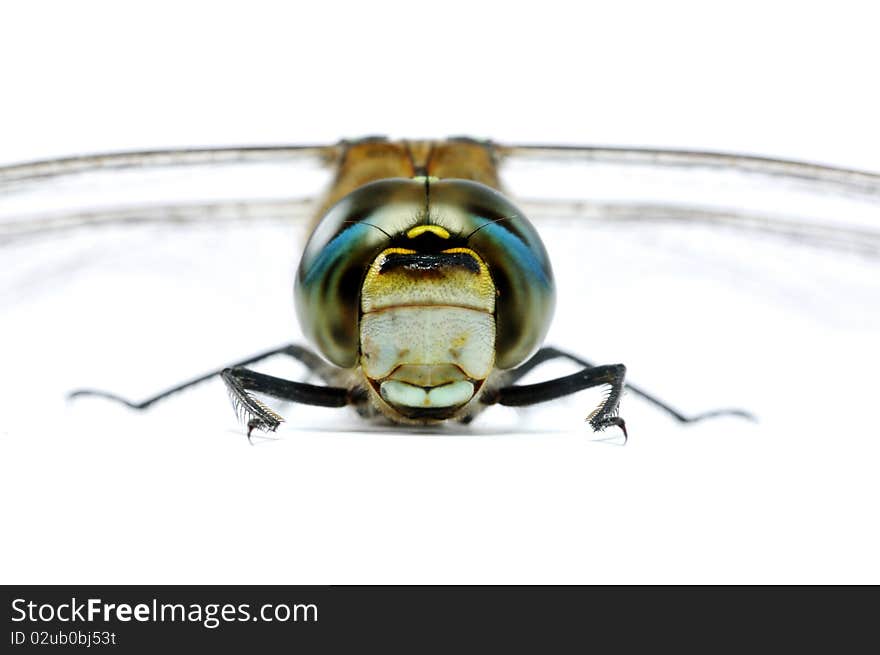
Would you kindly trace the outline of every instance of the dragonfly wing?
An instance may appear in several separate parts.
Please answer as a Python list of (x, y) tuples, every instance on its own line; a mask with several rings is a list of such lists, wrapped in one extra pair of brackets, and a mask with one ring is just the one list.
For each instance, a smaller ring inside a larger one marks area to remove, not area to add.
[(528, 214), (536, 220), (554, 219), (624, 223), (702, 223), (726, 228), (772, 233), (820, 246), (880, 255), (880, 175), (808, 163), (721, 153), (644, 149), (528, 146), (498, 147), (505, 182)]
[(115, 225), (171, 225), (204, 221), (212, 223), (224, 221), (298, 220), (310, 214), (311, 202), (327, 182), (339, 150), (339, 146), (280, 146), (275, 147), (217, 148), (102, 154), (33, 162), (0, 167), (0, 246), (22, 239), (82, 228)]
[(340, 153), (340, 145), (320, 146), (279, 146), (218, 147), (101, 153), (19, 163), (0, 167), (0, 189), (11, 190), (48, 180), (126, 170), (146, 171), (172, 168), (217, 167), (233, 165), (303, 162), (315, 162), (327, 165), (335, 162)]
[[(308, 231), (315, 200), (329, 182), (338, 146), (265, 148), (229, 148), (94, 155), (0, 167), (0, 299), (10, 332), (16, 318), (42, 307), (41, 322), (50, 327), (63, 320), (65, 334), (73, 334), (73, 313), (99, 315), (110, 311), (120, 322), (117, 337), (149, 342), (149, 319), (140, 310), (155, 304), (157, 313), (173, 314), (178, 292), (189, 285), (182, 280), (194, 278), (202, 289), (198, 302), (205, 330), (222, 315), (224, 302), (212, 303), (211, 298), (223, 298), (235, 307), (236, 288), (245, 296), (258, 297), (278, 280), (278, 305), (288, 308), (292, 262), (297, 260)], [(70, 343), (86, 343), (89, 337), (81, 335)], [(186, 330), (178, 326), (184, 340)]]
[[(161, 258), (163, 239), (187, 244), (194, 258), (207, 241), (219, 250), (218, 241), (246, 244), (249, 232), (274, 232), (293, 253), (301, 250), (317, 198), (330, 179), (339, 146), (281, 146), (277, 147), (218, 148), (101, 154), (25, 163), (0, 167), (0, 249), (5, 265), (0, 281), (0, 294), (15, 297), (45, 289), (63, 279), (67, 283), (87, 269), (98, 269), (105, 263), (143, 250)], [(153, 267), (155, 278), (161, 278), (158, 259)]]
[(199, 223), (206, 223), (212, 226), (233, 222), (245, 222), (249, 224), (256, 222), (277, 221), (294, 224), (310, 217), (314, 210), (314, 199), (306, 197), (293, 199), (255, 199), (243, 198), (228, 200), (201, 202), (186, 202), (174, 204), (148, 204), (84, 209), (77, 211), (53, 212), (13, 218), (0, 223), (0, 247), (20, 241), (89, 228), (111, 226), (166, 226)]

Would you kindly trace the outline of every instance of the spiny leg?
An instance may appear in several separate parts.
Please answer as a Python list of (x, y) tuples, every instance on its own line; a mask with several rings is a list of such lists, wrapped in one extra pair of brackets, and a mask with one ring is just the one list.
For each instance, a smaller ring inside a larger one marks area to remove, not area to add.
[[(744, 410), (732, 408), (712, 410), (688, 416), (635, 385), (626, 382), (625, 388), (668, 414), (681, 423), (689, 423), (722, 416), (736, 416), (753, 421), (757, 420), (754, 415)], [(504, 380), (508, 384), (515, 383), (538, 366), (553, 359), (564, 358), (584, 367), (591, 367), (595, 365), (575, 355), (552, 347), (543, 347), (532, 358), (519, 367), (511, 371), (509, 377)]]
[(248, 440), (253, 430), (275, 431), (284, 419), (252, 395), (250, 392), (262, 393), (278, 399), (316, 406), (329, 407), (343, 407), (353, 402), (348, 390), (340, 387), (320, 386), (291, 381), (252, 371), (246, 368), (238, 367), (224, 369), (220, 374), (228, 389), (234, 407), (241, 420), (246, 420)]
[(505, 386), (493, 391), (482, 401), (486, 404), (498, 404), (510, 406), (527, 406), (553, 400), (589, 388), (602, 385), (608, 385), (612, 388), (602, 403), (586, 419), (590, 424), (594, 431), (600, 431), (610, 426), (617, 426), (622, 430), (626, 439), (627, 433), (624, 420), (617, 415), (618, 407), (624, 384), (626, 369), (622, 363), (612, 365), (590, 366), (574, 374), (535, 384)]
[(69, 399), (81, 397), (100, 397), (121, 403), (133, 409), (142, 410), (146, 409), (155, 403), (172, 395), (220, 375), (229, 368), (237, 368), (256, 363), (276, 355), (287, 355), (301, 362), (311, 371), (326, 381), (328, 367), (319, 356), (306, 348), (295, 344), (287, 345), (262, 352), (248, 358), (176, 385), (139, 402), (130, 400), (106, 391), (90, 389), (79, 389), (68, 394)]

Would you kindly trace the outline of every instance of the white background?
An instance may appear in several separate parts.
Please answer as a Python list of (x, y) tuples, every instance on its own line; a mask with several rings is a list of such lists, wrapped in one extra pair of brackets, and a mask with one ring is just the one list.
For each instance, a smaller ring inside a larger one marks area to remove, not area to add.
[[(633, 437), (625, 448), (593, 440), (581, 422), (590, 400), (575, 399), (547, 412), (486, 414), (471, 433), (425, 434), (363, 427), (351, 416), (292, 407), (279, 437), (249, 448), (218, 384), (204, 386), (140, 416), (97, 401), (64, 406), (63, 392), (84, 383), (137, 395), (295, 337), (289, 294), (293, 247), (272, 228), (166, 240), (151, 253), (123, 236), (90, 264), (59, 269), (16, 292), (5, 284), (0, 329), (4, 381), (0, 401), (0, 581), (7, 583), (288, 583), (880, 582), (876, 517), (878, 446), (876, 418), (877, 261), (738, 239), (724, 240), (725, 265), (714, 266), (717, 237), (640, 237), (621, 247), (618, 235), (597, 231), (595, 266), (562, 235), (550, 246), (560, 279), (560, 310), (552, 336), (594, 360), (627, 362), (632, 379), (692, 411), (736, 403), (759, 413), (759, 426), (728, 419), (683, 429), (630, 396), (623, 406)], [(364, 134), (416, 137), (468, 134), (509, 142), (601, 143), (734, 150), (880, 171), (877, 18), (870, 3), (737, 3), (723, 7), (706, 3), (371, 3), (6, 3), (0, 16), (0, 156), (4, 163), (93, 151), (239, 143), (321, 143)], [(0, 250), (0, 274), (15, 282), (22, 259)]]

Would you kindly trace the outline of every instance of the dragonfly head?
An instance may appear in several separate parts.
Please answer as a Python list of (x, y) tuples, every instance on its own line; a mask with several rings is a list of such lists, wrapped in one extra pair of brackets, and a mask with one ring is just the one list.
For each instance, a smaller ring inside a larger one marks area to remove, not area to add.
[(555, 296), (552, 273), (545, 249), (533, 227), (512, 204), (497, 191), (472, 181), (426, 178), (394, 179), (370, 183), (348, 195), (325, 214), (308, 242), (299, 268), (295, 289), (298, 316), (306, 335), (326, 358), (341, 368), (360, 368), (379, 408), (393, 420), (437, 421), (457, 416), (473, 401), (494, 368), (510, 369), (525, 361), (541, 345), (551, 319)]

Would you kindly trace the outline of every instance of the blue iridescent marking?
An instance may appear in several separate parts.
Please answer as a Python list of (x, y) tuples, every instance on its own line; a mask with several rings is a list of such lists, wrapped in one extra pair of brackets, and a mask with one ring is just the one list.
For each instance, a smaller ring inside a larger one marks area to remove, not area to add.
[(333, 238), (318, 254), (310, 266), (304, 280), (304, 285), (310, 287), (316, 279), (321, 279), (331, 267), (347, 260), (349, 253), (353, 250), (354, 246), (365, 233), (372, 231), (370, 227), (362, 223), (353, 223), (352, 225)]
[(481, 230), (489, 233), (490, 237), (495, 239), (508, 251), (512, 254), (514, 260), (534, 276), (533, 280), (548, 288), (552, 285), (539, 259), (529, 245), (512, 232), (496, 223), (492, 223)]

